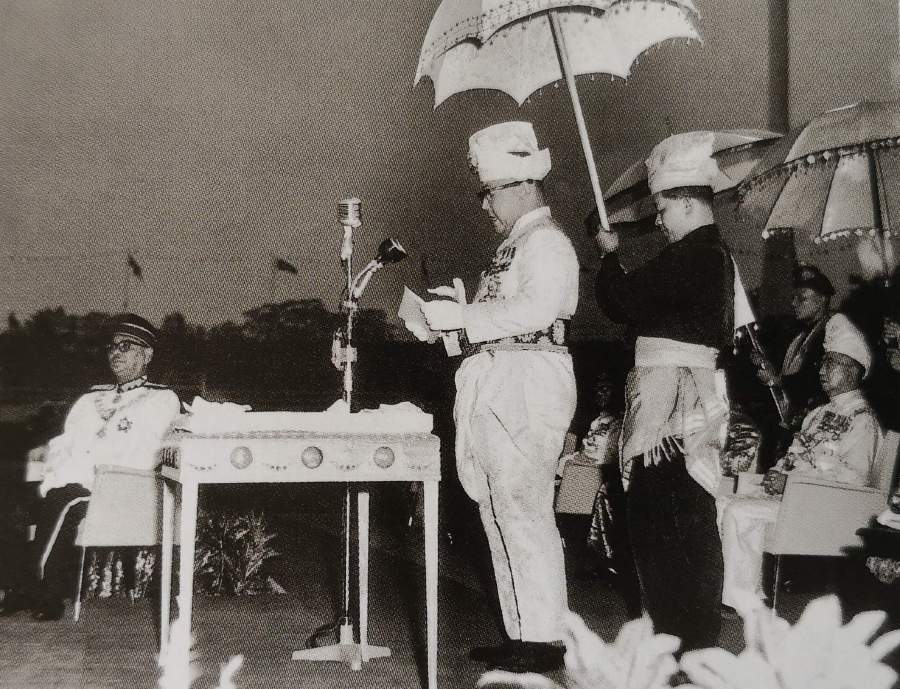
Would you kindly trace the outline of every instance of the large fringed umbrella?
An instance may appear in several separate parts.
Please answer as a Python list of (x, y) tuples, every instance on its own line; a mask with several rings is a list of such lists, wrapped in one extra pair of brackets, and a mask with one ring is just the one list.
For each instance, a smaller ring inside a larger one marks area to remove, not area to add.
[(768, 241), (792, 237), (797, 258), (817, 263), (840, 283), (849, 280), (848, 271), (859, 270), (865, 279), (887, 278), (896, 264), (894, 243), (900, 231), (900, 100), (881, 102), (864, 102), (826, 112), (787, 134), (767, 150), (756, 167), (737, 189), (739, 200), (739, 219)]
[(580, 2), (569, 0), (443, 0), (433, 18), (423, 43), (414, 83), (430, 76), (435, 88), (435, 107), (453, 94), (472, 89), (495, 89), (508, 93), (520, 106), (533, 92), (564, 77), (572, 100), (576, 120), (602, 225), (608, 229), (602, 193), (574, 77), (578, 75), (603, 73), (626, 78), (635, 59), (651, 46), (671, 38), (699, 39), (697, 28), (698, 15), (691, 0), (587, 0)]

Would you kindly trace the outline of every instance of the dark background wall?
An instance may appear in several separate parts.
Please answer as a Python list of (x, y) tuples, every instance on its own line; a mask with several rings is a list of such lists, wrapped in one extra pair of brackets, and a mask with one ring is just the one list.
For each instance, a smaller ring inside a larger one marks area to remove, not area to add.
[[(0, 16), (0, 312), (27, 313), (59, 305), (77, 313), (119, 310), (127, 293), (130, 307), (156, 319), (177, 310), (190, 321), (211, 325), (266, 302), (313, 297), (335, 305), (340, 283), (335, 201), (352, 194), (364, 199), (364, 227), (358, 232), (357, 256), (367, 260), (383, 236), (395, 235), (411, 253), (411, 259), (378, 275), (366, 296), (368, 304), (393, 314), (403, 282), (417, 289), (461, 275), (471, 287), (496, 241), (475, 203), (465, 165), (466, 138), (477, 128), (511, 117), (533, 120), (540, 140), (553, 150), (554, 172), (549, 180), (549, 200), (570, 232), (588, 269), (596, 258), (579, 225), (593, 203), (566, 90), (549, 86), (520, 109), (505, 95), (483, 91), (455, 96), (433, 112), (431, 83), (411, 87), (420, 44), (438, 2), (408, 0), (374, 3), (362, 0), (169, 3), (164, 1), (71, 3), (67, 0), (2, 0)], [(720, 2), (697, 0), (704, 43), (670, 42), (643, 55), (628, 81), (581, 78), (578, 83), (604, 184), (668, 133), (694, 128), (765, 127), (770, 124), (770, 0)], [(793, 0), (789, 10), (790, 119), (795, 122), (827, 107), (891, 92), (898, 8), (889, 0), (869, 0), (863, 5)], [(615, 337), (585, 292), (575, 335)], [(301, 265), (300, 276), (270, 273), (274, 254)], [(129, 280), (128, 251), (143, 267), (143, 281)]]

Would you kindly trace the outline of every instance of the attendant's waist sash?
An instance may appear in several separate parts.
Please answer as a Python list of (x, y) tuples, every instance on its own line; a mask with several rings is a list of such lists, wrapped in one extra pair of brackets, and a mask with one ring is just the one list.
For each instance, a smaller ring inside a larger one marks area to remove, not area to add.
[(692, 344), (670, 339), (639, 336), (636, 341), (635, 350), (635, 367), (658, 367), (716, 369), (719, 350), (704, 345)]

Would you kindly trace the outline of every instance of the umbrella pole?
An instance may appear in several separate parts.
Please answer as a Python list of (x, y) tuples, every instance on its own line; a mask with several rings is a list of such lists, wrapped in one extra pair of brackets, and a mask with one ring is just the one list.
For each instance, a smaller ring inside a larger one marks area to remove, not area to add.
[(889, 284), (891, 270), (888, 265), (886, 241), (882, 219), (880, 188), (881, 175), (874, 151), (870, 147), (866, 148), (869, 170), (869, 175), (871, 195), (873, 210), (873, 227), (882, 232), (877, 232), (873, 239), (873, 243), (879, 253), (883, 270), (883, 281), (885, 285)]
[(549, 17), (560, 63), (568, 88), (572, 102), (576, 121), (588, 169), (590, 179), (601, 223), (603, 230), (609, 233), (610, 229), (596, 166), (577, 90), (574, 74), (571, 67), (559, 18), (557, 11), (549, 11)]

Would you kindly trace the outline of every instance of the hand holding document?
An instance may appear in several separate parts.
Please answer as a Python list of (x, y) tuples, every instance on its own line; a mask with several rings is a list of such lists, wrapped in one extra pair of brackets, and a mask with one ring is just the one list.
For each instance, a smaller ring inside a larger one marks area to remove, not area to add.
[(421, 341), (433, 343), (439, 338), (441, 332), (430, 329), (426, 320), (422, 306), (425, 302), (405, 285), (397, 316), (402, 319), (407, 329)]
[(422, 342), (434, 343), (439, 337), (443, 343), (448, 356), (456, 356), (461, 354), (458, 332), (443, 332), (432, 329), (429, 325), (424, 313), (423, 307), (426, 302), (405, 286), (398, 311), (398, 315), (403, 321), (408, 330)]

